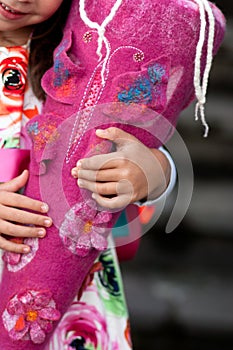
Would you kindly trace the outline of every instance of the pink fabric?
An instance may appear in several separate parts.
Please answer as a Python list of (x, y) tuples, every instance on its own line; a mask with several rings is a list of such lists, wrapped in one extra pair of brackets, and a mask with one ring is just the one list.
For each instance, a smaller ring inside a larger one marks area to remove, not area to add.
[[(42, 114), (34, 118), (28, 125), (28, 131), (32, 138), (33, 146), (31, 155), (30, 176), (26, 193), (34, 198), (45, 200), (49, 205), (54, 224), (47, 232), (46, 238), (39, 241), (39, 247), (34, 258), (14, 274), (5, 267), (1, 288), (0, 314), (6, 316), (0, 319), (1, 347), (5, 350), (43, 350), (57, 322), (58, 314), (63, 315), (72, 301), (100, 250), (104, 248), (106, 236), (120, 213), (103, 213), (103, 208), (99, 208), (91, 201), (90, 193), (78, 189), (75, 180), (70, 176), (70, 171), (78, 159), (111, 150), (111, 144), (95, 137), (95, 129), (112, 125), (119, 126), (135, 135), (149, 147), (157, 147), (168, 139), (171, 135), (180, 111), (193, 99), (193, 65), (199, 32), (199, 14), (196, 7), (185, 6), (186, 1), (176, 0), (143, 1), (125, 0), (113, 20), (106, 29), (105, 35), (110, 45), (111, 53), (104, 73), (105, 87), (101, 87), (101, 65), (96, 54), (98, 35), (84, 24), (78, 15), (78, 1), (74, 1), (63, 39), (54, 54), (54, 65), (43, 77), (43, 86), (48, 96)], [(101, 0), (95, 1), (87, 0), (87, 13), (92, 20), (102, 22), (114, 2)], [(35, 310), (37, 303), (36, 298), (27, 300), (20, 319), (18, 310), (21, 306), (21, 295), (40, 295), (41, 291), (50, 296), (54, 311), (44, 313), (47, 303), (39, 303), (40, 313)], [(219, 10), (213, 5), (216, 20), (215, 53), (223, 38), (224, 28), (224, 20)], [(103, 235), (100, 243), (97, 234)], [(40, 337), (36, 338), (35, 326)], [(74, 226), (78, 230), (75, 237)], [(18, 304), (16, 308), (8, 306)], [(82, 204), (84, 211), (79, 210)], [(51, 320), (52, 314), (57, 316)]]
[(29, 165), (30, 154), (30, 150), (22, 149), (15, 149), (11, 148), (13, 149), (0, 149), (1, 168), (0, 169), (0, 182), (5, 182), (10, 180), (19, 175), (23, 170), (28, 169)]

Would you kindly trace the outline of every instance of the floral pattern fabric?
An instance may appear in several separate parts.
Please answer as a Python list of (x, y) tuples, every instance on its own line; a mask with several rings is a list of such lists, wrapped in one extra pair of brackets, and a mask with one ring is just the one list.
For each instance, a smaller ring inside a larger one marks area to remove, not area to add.
[(20, 147), (20, 135), (22, 118), (22, 114), (24, 98), (24, 94), (26, 87), (26, 82), (28, 59), (28, 51), (26, 47), (16, 47), (12, 48), (0, 48), (0, 116), (1, 120), (0, 129), (0, 148), (16, 148)]
[(85, 284), (85, 289), (80, 299), (77, 297), (69, 309), (63, 317), (55, 331), (54, 335), (49, 344), (45, 350), (70, 350), (74, 349), (79, 350), (128, 350), (132, 349), (128, 316), (118, 264), (116, 255), (112, 249), (108, 249), (101, 254), (98, 260), (94, 265), (96, 271), (96, 266), (98, 266), (97, 270), (94, 274), (94, 279), (90, 278), (89, 284)]

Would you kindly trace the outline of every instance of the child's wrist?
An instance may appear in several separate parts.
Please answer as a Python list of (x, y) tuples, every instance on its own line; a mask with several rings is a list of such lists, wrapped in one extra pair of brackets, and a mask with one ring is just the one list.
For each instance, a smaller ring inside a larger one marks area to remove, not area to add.
[(174, 188), (176, 183), (176, 168), (173, 160), (169, 152), (162, 147), (158, 148), (160, 149), (151, 149), (151, 150), (156, 157), (157, 161), (160, 161), (160, 163), (164, 173), (164, 177), (163, 184), (159, 187), (154, 190), (151, 191), (148, 196), (143, 198), (136, 202), (134, 203), (139, 206), (152, 205), (158, 204), (159, 202), (163, 201), (167, 198)]

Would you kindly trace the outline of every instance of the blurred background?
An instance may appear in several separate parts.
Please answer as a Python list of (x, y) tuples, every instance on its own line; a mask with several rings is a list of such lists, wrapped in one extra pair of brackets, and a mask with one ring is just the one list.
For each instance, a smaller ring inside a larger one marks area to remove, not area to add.
[[(190, 106), (180, 117), (178, 125), (178, 130), (186, 144), (193, 162), (194, 176), (194, 190), (190, 206), (181, 224), (170, 234), (165, 234), (165, 229), (176, 195), (175, 191), (166, 204), (163, 214), (153, 228), (143, 237), (138, 254), (134, 260), (122, 263), (123, 276), (131, 319), (132, 335), (135, 350), (155, 349), (162, 350), (233, 350), (233, 344), (233, 180), (233, 18), (233, 3), (228, 0), (215, 1), (227, 18), (227, 30), (224, 42), (218, 54), (215, 58), (211, 74), (206, 109), (207, 119), (211, 128), (208, 139), (202, 137), (203, 130), (200, 123), (194, 121), (194, 105)], [(182, 157), (180, 161), (182, 166)]]

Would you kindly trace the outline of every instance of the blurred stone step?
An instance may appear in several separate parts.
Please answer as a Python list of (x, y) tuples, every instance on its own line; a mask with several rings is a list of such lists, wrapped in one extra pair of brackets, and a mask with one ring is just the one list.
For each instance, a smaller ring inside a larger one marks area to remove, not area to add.
[[(208, 138), (203, 138), (203, 128), (200, 121), (194, 121), (194, 105), (189, 106), (189, 108), (182, 112), (178, 122), (177, 128), (190, 154), (194, 165), (199, 164), (205, 167), (209, 164), (218, 169), (227, 175), (227, 174), (224, 168), (220, 168), (221, 165), (225, 165), (229, 169), (233, 170), (233, 161), (232, 163), (233, 155), (233, 101), (232, 96), (218, 96), (213, 94), (208, 97), (208, 102), (206, 108), (206, 118), (209, 124), (210, 129)], [(173, 146), (174, 151), (175, 153), (175, 146)], [(183, 162), (181, 158), (179, 162)]]
[(232, 331), (233, 317), (233, 305), (232, 301), (233, 289), (233, 282), (231, 278), (225, 279), (217, 279), (215, 275), (209, 275), (199, 274), (193, 275), (192, 272), (188, 275), (175, 275), (152, 273), (142, 276), (124, 273), (125, 279), (125, 290), (128, 297), (129, 308), (133, 327), (137, 327), (137, 329), (154, 331), (165, 323), (173, 322), (185, 327), (185, 329), (195, 329), (202, 332), (210, 330), (215, 331)]
[(185, 217), (185, 223), (186, 221), (191, 228), (199, 234), (205, 235), (218, 234), (222, 238), (225, 236), (229, 236), (233, 238), (233, 207), (232, 203), (233, 197), (233, 181), (225, 181), (224, 183), (220, 181), (199, 181), (194, 184), (194, 189), (192, 199), (189, 208)]

